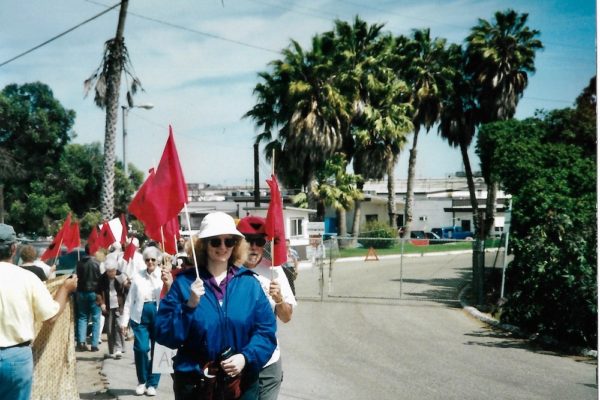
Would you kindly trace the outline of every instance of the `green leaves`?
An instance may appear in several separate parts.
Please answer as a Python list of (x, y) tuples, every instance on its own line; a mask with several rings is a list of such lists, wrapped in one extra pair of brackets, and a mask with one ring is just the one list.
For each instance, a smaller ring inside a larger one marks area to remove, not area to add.
[[(7, 212), (7, 222), (13, 225), (17, 232), (43, 236), (56, 233), (56, 221), (62, 221), (70, 211), (74, 213), (74, 217), (83, 216), (100, 206), (99, 196), (101, 188), (103, 155), (100, 143), (86, 144), (69, 144), (75, 113), (64, 108), (55, 98), (47, 85), (37, 82), (21, 85), (7, 85), (0, 94), (0, 182), (4, 184), (5, 201)], [(119, 164), (115, 186), (117, 194), (117, 212), (124, 212), (132, 193), (142, 180), (142, 174), (133, 167), (130, 180), (124, 176)]]
[(505, 190), (513, 195), (513, 216), (511, 230), (511, 247), (515, 256), (507, 272), (507, 281), (509, 298), (502, 315), (503, 319), (531, 331), (549, 335), (571, 344), (595, 347), (597, 334), (597, 291), (596, 156), (588, 150), (595, 145), (595, 126), (577, 123), (583, 119), (595, 117), (595, 107), (582, 106), (576, 109), (555, 110), (524, 121), (511, 120), (482, 125), (477, 144), (477, 152), (489, 168), (487, 172), (501, 183)]

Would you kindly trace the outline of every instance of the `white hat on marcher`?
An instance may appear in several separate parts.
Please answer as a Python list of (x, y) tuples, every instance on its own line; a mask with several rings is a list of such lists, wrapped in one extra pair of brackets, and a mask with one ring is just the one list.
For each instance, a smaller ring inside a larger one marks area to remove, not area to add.
[(241, 237), (245, 237), (236, 228), (235, 220), (229, 215), (223, 212), (213, 212), (206, 215), (202, 221), (199, 229), (198, 236), (199, 239), (223, 235), (233, 235)]

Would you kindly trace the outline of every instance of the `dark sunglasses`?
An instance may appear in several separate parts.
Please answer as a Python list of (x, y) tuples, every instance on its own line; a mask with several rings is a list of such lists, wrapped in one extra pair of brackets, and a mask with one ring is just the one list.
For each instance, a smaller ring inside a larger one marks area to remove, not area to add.
[(266, 242), (266, 239), (262, 237), (257, 237), (259, 238), (245, 238), (245, 239), (251, 246), (254, 245), (261, 247), (265, 246)]
[(217, 248), (221, 246), (223, 242), (227, 248), (231, 248), (235, 246), (237, 244), (238, 240), (239, 239), (231, 238), (222, 239), (220, 238), (214, 238), (207, 240), (211, 247)]
[(156, 262), (156, 259), (154, 258), (148, 258), (143, 261), (147, 262), (152, 261), (152, 262)]

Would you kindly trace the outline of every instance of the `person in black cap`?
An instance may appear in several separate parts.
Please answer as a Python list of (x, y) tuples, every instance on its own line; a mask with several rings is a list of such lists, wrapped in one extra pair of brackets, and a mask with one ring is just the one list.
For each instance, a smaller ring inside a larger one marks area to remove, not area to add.
[(13, 264), (13, 259), (16, 253), (17, 245), (16, 235), (12, 226), (0, 223), (0, 378), (0, 399), (26, 400), (30, 398), (33, 378), (33, 357), (30, 345), (34, 338), (35, 332), (34, 323), (39, 322), (50, 323), (55, 321), (63, 310), (68, 302), (69, 295), (74, 292), (77, 286), (77, 276), (67, 277), (53, 298), (42, 281), (32, 273)]
[[(237, 228), (244, 236), (250, 248), (249, 253), (244, 265), (255, 273), (269, 300), (272, 309), (277, 318), (286, 324), (291, 320), (293, 310), (297, 303), (282, 266), (272, 266), (272, 262), (264, 256), (266, 242), (265, 219), (257, 216), (248, 216), (241, 219), (238, 223)], [(259, 376), (259, 400), (277, 400), (283, 377), (279, 343), (270, 360), (262, 367)]]

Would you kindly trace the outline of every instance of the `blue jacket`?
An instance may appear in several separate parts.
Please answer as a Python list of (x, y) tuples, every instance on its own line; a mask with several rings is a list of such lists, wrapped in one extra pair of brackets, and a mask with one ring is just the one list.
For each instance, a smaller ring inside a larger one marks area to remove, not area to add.
[(196, 308), (191, 308), (186, 305), (190, 295), (190, 287), (197, 277), (194, 267), (178, 274), (165, 298), (161, 300), (155, 322), (156, 342), (178, 351), (174, 359), (174, 370), (182, 372), (200, 372), (208, 361), (219, 361), (219, 354), (229, 346), (234, 354), (241, 353), (246, 357), (246, 367), (257, 373), (270, 358), (276, 347), (276, 320), (269, 302), (253, 272), (242, 266), (229, 283), (221, 306), (207, 282), (210, 275), (202, 269), (200, 273), (204, 283), (205, 292)]

